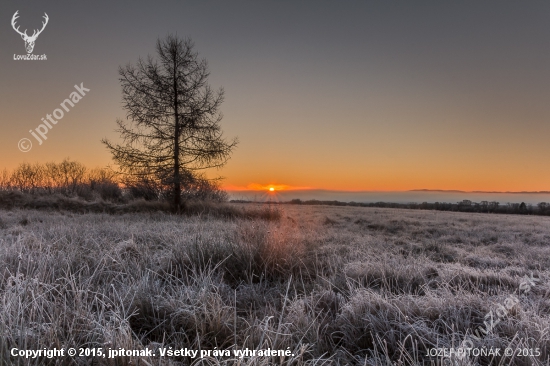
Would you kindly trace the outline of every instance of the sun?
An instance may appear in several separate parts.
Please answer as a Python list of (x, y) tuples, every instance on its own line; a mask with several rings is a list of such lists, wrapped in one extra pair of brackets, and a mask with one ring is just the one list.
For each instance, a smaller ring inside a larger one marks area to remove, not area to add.
[(272, 187), (270, 187), (269, 190), (271, 192), (273, 192), (275, 189)]

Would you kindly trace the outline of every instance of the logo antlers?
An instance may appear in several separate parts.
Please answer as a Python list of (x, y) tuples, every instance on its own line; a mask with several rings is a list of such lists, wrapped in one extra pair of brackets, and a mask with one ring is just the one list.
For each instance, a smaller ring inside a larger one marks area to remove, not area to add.
[(28, 54), (32, 53), (35, 43), (37, 36), (43, 31), (47, 24), (49, 19), (46, 13), (45, 13), (44, 17), (46, 21), (42, 23), (43, 25), (41, 30), (34, 30), (32, 36), (28, 36), (26, 33), (27, 30), (24, 32), (19, 31), (19, 27), (16, 28), (16, 20), (19, 16), (18, 15), (18, 11), (12, 16), (12, 21), (11, 23), (14, 30), (19, 34), (20, 34), (25, 43), (25, 47)]

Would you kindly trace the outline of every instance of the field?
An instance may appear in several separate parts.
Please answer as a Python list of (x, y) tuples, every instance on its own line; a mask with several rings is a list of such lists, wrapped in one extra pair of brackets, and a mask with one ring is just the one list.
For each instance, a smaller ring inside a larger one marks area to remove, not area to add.
[[(548, 365), (550, 361), (550, 217), (542, 217), (367, 208), (287, 205), (256, 209), (280, 211), (269, 219), (217, 218), (208, 215), (176, 216), (159, 212), (110, 214), (12, 209), (0, 211), (0, 364), (123, 365), (275, 365), (428, 365), (451, 364), (449, 358), (427, 355), (431, 349), (457, 347), (470, 338), (476, 348), (501, 349), (500, 355), (489, 354), (452, 359), (453, 365)], [(68, 357), (27, 359), (11, 356), (12, 349), (70, 348), (153, 350), (156, 356), (114, 357)], [(211, 350), (211, 355), (159, 357), (160, 349)], [(233, 350), (290, 350), (288, 356), (234, 356)], [(524, 356), (507, 357), (502, 354), (505, 348), (533, 349)]]

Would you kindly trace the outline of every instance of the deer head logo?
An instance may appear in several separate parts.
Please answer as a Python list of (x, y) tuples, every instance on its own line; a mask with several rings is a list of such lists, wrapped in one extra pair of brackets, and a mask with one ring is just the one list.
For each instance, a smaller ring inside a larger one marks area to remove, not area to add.
[(47, 25), (49, 19), (46, 12), (44, 16), (45, 22), (42, 23), (42, 29), (38, 31), (39, 30), (34, 30), (32, 36), (28, 36), (26, 32), (27, 30), (23, 32), (19, 31), (19, 25), (16, 29), (16, 20), (19, 16), (18, 15), (18, 11), (12, 16), (12, 21), (11, 23), (14, 30), (19, 34), (20, 34), (25, 43), (25, 47), (28, 54), (32, 53), (37, 38)]

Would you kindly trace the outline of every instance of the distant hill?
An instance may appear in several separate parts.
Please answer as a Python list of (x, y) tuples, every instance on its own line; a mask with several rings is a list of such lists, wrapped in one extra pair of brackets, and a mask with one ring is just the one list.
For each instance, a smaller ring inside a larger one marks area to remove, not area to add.
[(437, 192), (460, 193), (477, 193), (498, 194), (550, 194), (550, 191), (471, 191), (453, 190), (449, 190), (427, 189), (415, 189), (413, 190), (409, 190), (409, 192)]

